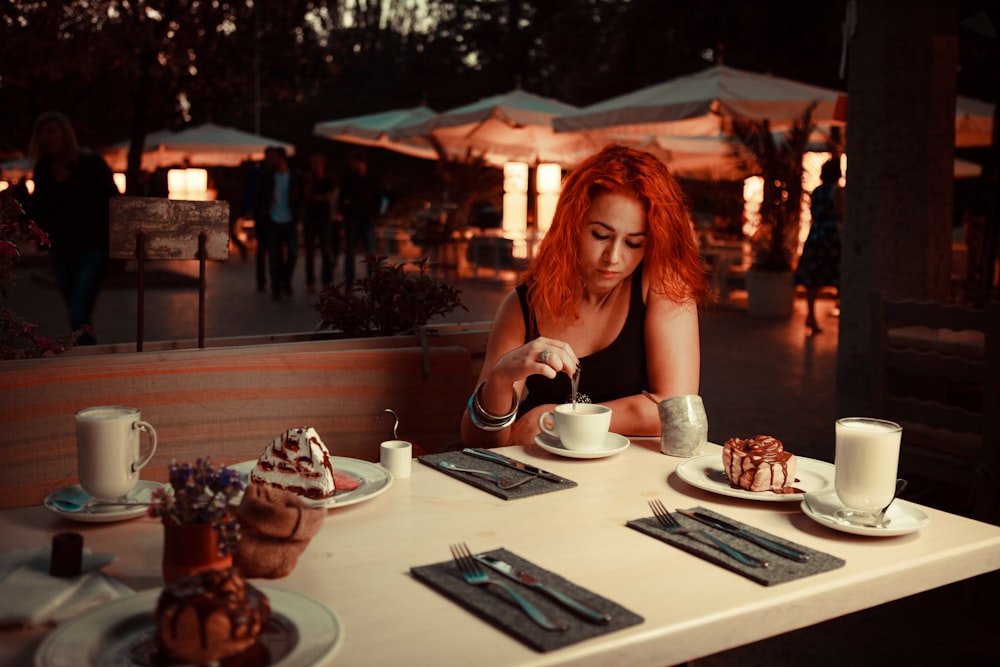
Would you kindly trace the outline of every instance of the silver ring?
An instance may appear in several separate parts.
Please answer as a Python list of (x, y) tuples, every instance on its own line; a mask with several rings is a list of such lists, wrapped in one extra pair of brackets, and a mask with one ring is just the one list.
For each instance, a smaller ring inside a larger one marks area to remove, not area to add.
[(548, 349), (544, 349), (540, 355), (540, 360), (542, 364), (547, 364), (551, 356), (551, 351)]

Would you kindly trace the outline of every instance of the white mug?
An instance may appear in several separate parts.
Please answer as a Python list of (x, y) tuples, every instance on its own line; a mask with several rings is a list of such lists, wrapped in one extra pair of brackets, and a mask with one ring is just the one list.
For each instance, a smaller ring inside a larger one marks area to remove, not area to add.
[(387, 440), (380, 443), (380, 464), (396, 479), (408, 478), (411, 474), (412, 456), (412, 443), (402, 440)]
[(539, 419), (539, 426), (542, 431), (558, 439), (567, 450), (580, 451), (597, 451), (603, 447), (610, 427), (612, 412), (611, 408), (600, 404), (578, 403), (567, 403), (555, 406), (554, 411), (544, 412)]
[(835, 479), (834, 483), (836, 494), (845, 507), (837, 512), (837, 516), (854, 523), (872, 523), (880, 511), (892, 501), (895, 491), (902, 429), (897, 423), (873, 418), (856, 417), (839, 419), (836, 423)]
[[(140, 411), (136, 408), (121, 406), (97, 406), (82, 409), (76, 413), (78, 471), (81, 488), (92, 497), (99, 500), (115, 500), (127, 495), (136, 485), (139, 479), (139, 470), (149, 462), (155, 451), (157, 443), (156, 431), (149, 423), (141, 420)], [(147, 433), (149, 444), (148, 452), (143, 456), (140, 449), (140, 432)]]

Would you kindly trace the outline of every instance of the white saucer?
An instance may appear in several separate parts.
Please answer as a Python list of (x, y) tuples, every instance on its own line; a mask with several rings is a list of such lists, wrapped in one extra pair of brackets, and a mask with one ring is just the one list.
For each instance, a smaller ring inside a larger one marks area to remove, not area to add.
[[(142, 505), (127, 507), (118, 507), (112, 506), (92, 511), (69, 511), (62, 509), (55, 504), (54, 499), (64, 498), (76, 502), (86, 502), (90, 497), (79, 484), (61, 488), (48, 494), (43, 503), (48, 510), (64, 518), (79, 522), (98, 523), (114, 522), (136, 518), (147, 514), (148, 507)], [(139, 480), (136, 486), (127, 496), (128, 502), (150, 502), (154, 490), (166, 486), (162, 483), (146, 480)]]
[(909, 534), (927, 526), (930, 522), (930, 517), (917, 506), (905, 500), (897, 498), (891, 505), (886, 515), (887, 523), (882, 527), (869, 527), (853, 524), (835, 516), (836, 511), (844, 507), (833, 489), (827, 489), (805, 495), (801, 504), (802, 511), (813, 520), (825, 526), (847, 533), (868, 536), (893, 536)]
[(621, 435), (609, 432), (600, 449), (592, 451), (579, 451), (566, 449), (558, 438), (544, 433), (538, 434), (535, 438), (535, 443), (543, 449), (551, 453), (570, 458), (590, 459), (608, 457), (624, 451), (630, 444), (629, 438)]

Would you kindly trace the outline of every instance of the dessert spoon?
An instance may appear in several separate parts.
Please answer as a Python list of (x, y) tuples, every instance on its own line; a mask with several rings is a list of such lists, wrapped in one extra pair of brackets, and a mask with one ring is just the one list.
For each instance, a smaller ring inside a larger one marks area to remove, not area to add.
[(887, 511), (898, 495), (904, 491), (907, 485), (907, 480), (900, 478), (896, 480), (895, 492), (889, 502), (878, 514), (872, 523), (865, 524), (865, 527), (872, 527), (879, 528), (884, 527), (883, 519)]
[(126, 501), (106, 501), (88, 500), (84, 502), (79, 502), (73, 499), (61, 498), (52, 498), (50, 501), (54, 506), (63, 511), (70, 512), (77, 512), (84, 511), (89, 512), (98, 511), (104, 508), (119, 507), (126, 507), (149, 506), (152, 502)]

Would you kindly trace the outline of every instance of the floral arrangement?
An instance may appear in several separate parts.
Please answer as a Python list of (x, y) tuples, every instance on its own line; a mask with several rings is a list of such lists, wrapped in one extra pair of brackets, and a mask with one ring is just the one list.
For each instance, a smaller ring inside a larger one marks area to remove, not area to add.
[[(27, 217), (20, 203), (12, 197), (2, 197), (0, 201), (0, 304), (6, 299), (8, 288), (14, 285), (13, 266), (21, 256), (20, 247), (33, 240), (43, 246), (50, 245), (48, 235)], [(55, 340), (35, 335), (37, 327), (4, 306), (0, 306), (0, 359), (17, 359), (42, 357), (49, 353), (57, 354), (71, 348), (79, 337), (80, 331)]]
[(209, 458), (199, 459), (193, 464), (172, 462), (169, 467), (169, 486), (159, 488), (154, 492), (148, 514), (152, 517), (160, 517), (177, 525), (204, 524), (213, 525), (220, 534), (219, 545), (220, 555), (232, 554), (239, 538), (238, 524), (229, 510), (230, 501), (243, 491), (243, 483), (239, 472), (224, 466), (216, 468)]

